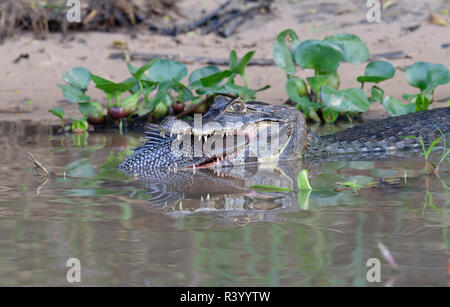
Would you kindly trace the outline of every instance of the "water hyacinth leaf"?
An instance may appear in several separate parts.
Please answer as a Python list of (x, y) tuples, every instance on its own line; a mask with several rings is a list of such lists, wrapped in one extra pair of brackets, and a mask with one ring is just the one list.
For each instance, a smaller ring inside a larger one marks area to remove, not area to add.
[(133, 112), (137, 110), (139, 98), (141, 94), (141, 91), (139, 91), (126, 97), (122, 102), (121, 100), (121, 105), (123, 108), (127, 113), (128, 114)]
[(119, 95), (134, 88), (136, 84), (135, 80), (132, 78), (130, 78), (119, 83), (116, 83), (105, 79), (99, 76), (92, 74), (91, 73), (91, 77), (97, 88), (101, 90), (110, 95), (115, 96)]
[(338, 112), (327, 107), (322, 110), (322, 115), (324, 119), (327, 123), (334, 123), (337, 119), (339, 116), (339, 112)]
[(308, 97), (299, 97), (301, 98), (297, 101), (296, 108), (296, 109), (300, 111), (309, 118), (310, 118), (317, 122), (320, 122), (320, 119), (315, 111), (316, 111), (320, 108), (321, 104), (316, 102), (311, 102)]
[(412, 113), (416, 111), (416, 107), (415, 104), (411, 103), (407, 104), (404, 104), (393, 97), (392, 96), (388, 96), (383, 99), (383, 100), (382, 104), (385, 110), (392, 116), (398, 116), (407, 114)]
[(49, 110), (49, 112), (60, 118), (62, 120), (64, 117), (64, 109), (58, 106), (56, 107), (55, 107)]
[(83, 91), (84, 92), (87, 88), (89, 84), (91, 81), (91, 76), (89, 70), (83, 67), (76, 67), (66, 72), (62, 77), (64, 81), (72, 86), (77, 88)]
[(343, 33), (335, 35), (326, 37), (325, 40), (333, 43), (337, 45), (342, 49), (343, 53), (343, 60), (349, 63), (356, 64), (364, 62), (368, 60), (369, 56), (369, 50), (365, 44), (357, 35)]
[(208, 76), (200, 79), (200, 82), (203, 87), (212, 87), (219, 83), (226, 78), (232, 75), (233, 74), (232, 71), (228, 70), (223, 70), (225, 71), (218, 72)]
[(134, 77), (138, 80), (141, 80), (147, 70), (148, 70), (156, 63), (157, 59), (153, 59), (142, 66), (133, 73), (132, 73)]
[(155, 97), (151, 99), (146, 103), (145, 107), (150, 110), (153, 110), (159, 103), (163, 101), (163, 100), (168, 94), (171, 87), (172, 81), (165, 81), (159, 84), (159, 86), (158, 91)]
[(232, 69), (233, 73), (240, 74), (238, 75), (244, 76), (245, 72), (245, 69), (248, 63), (254, 55), (255, 53), (255, 51), (251, 51), (247, 53), (246, 53), (239, 63)]
[(315, 94), (319, 94), (320, 92), (321, 87), (326, 85), (332, 88), (336, 89), (339, 87), (340, 81), (340, 80), (336, 72), (326, 74), (313, 76), (311, 77), (307, 77), (307, 80), (310, 85), (311, 89)]
[(138, 68), (133, 65), (129, 62), (127, 62), (127, 66), (128, 70), (130, 73), (130, 74), (134, 75), (137, 72)]
[(328, 86), (323, 86), (321, 89), (321, 97), (324, 103), (329, 109), (340, 112), (364, 112), (368, 110), (370, 106), (370, 102), (362, 89), (357, 88), (353, 88), (342, 90), (343, 91), (336, 90)]
[(97, 116), (104, 115), (104, 110), (101, 104), (97, 102), (93, 101), (91, 102), (79, 103), (78, 105), (80, 113), (86, 118), (90, 117), (91, 116)]
[(327, 85), (327, 81), (325, 77), (321, 75), (316, 75), (318, 76), (307, 77), (307, 80), (311, 88), (311, 90), (312, 92), (317, 94), (320, 93), (320, 88), (323, 86)]
[(310, 68), (314, 69), (319, 72), (332, 72), (337, 70), (343, 59), (343, 52), (339, 47), (332, 43), (326, 41), (312, 40), (308, 40), (301, 43), (297, 48), (295, 54), (295, 60), (297, 64), (304, 68)]
[(79, 119), (73, 119), (72, 126), (72, 132), (76, 133), (80, 133), (84, 132), (88, 130), (88, 124), (86, 120), (82, 119), (78, 120)]
[(79, 88), (64, 84), (58, 84), (57, 86), (62, 89), (63, 94), (66, 99), (71, 102), (77, 103), (90, 101), (90, 97), (84, 94), (82, 90), (79, 89)]
[(290, 77), (286, 83), (286, 89), (289, 98), (293, 101), (297, 103), (296, 108), (301, 111), (306, 115), (309, 116), (310, 112), (317, 110), (321, 107), (319, 103), (311, 102), (307, 96), (308, 92), (307, 91), (306, 83), (302, 79), (298, 77)]
[(416, 111), (422, 111), (427, 110), (430, 103), (431, 103), (431, 99), (429, 99), (426, 95), (422, 94), (420, 94), (413, 100), (415, 100), (414, 103), (416, 107)]
[(305, 168), (304, 170), (300, 171), (297, 178), (297, 186), (298, 190), (312, 190), (312, 189), (309, 182), (308, 176), (308, 172)]
[(450, 82), (450, 77), (448, 69), (444, 65), (440, 64), (435, 64), (424, 62), (416, 62), (411, 66), (406, 69), (405, 73), (407, 81), (410, 85), (418, 88), (422, 91), (432, 91), (436, 86), (446, 84)]
[(237, 54), (235, 50), (233, 50), (230, 52), (229, 61), (229, 70), (232, 72), (238, 63), (238, 59)]
[(302, 78), (295, 76), (293, 76), (288, 79), (285, 86), (287, 92), (290, 99), (297, 102), (300, 97), (307, 96), (308, 94), (308, 89), (306, 83)]
[(364, 76), (357, 77), (358, 82), (364, 83), (367, 82), (378, 83), (394, 77), (395, 73), (395, 68), (391, 63), (384, 61), (371, 61), (366, 67)]
[(203, 78), (207, 77), (220, 72), (221, 70), (219, 67), (215, 66), (207, 66), (195, 70), (190, 74), (189, 79), (189, 85), (191, 85)]
[(85, 158), (73, 162), (67, 165), (65, 168), (66, 175), (70, 177), (83, 178), (93, 178), (97, 175), (92, 164), (90, 160), (86, 158)]
[[(284, 71), (288, 74), (295, 74), (296, 70), (294, 59), (295, 50), (301, 42), (299, 38), (295, 32), (290, 29), (281, 32), (277, 37), (274, 43), (272, 52), (275, 63)], [(287, 38), (290, 42), (290, 48), (286, 43)]]
[(173, 79), (179, 81), (186, 77), (188, 73), (187, 67), (184, 64), (174, 61), (162, 59), (158, 59), (150, 68), (148, 72), (150, 80), (157, 82), (169, 81)]
[(384, 90), (377, 86), (373, 86), (371, 89), (371, 96), (369, 99), (370, 102), (380, 102), (380, 104), (383, 100), (384, 92)]
[(195, 70), (190, 74), (189, 79), (189, 87), (195, 90), (197, 94), (202, 95), (210, 94), (210, 92), (214, 92), (213, 91), (212, 87), (216, 87), (220, 85), (220, 81), (208, 87), (204, 87), (200, 81), (202, 78), (206, 78), (215, 74), (221, 72), (221, 69), (216, 66), (207, 66)]
[(229, 94), (235, 95), (240, 97), (244, 101), (250, 101), (255, 99), (256, 97), (256, 91), (242, 86), (236, 85), (231, 81), (233, 80), (229, 80), (224, 86), (218, 89), (218, 93)]

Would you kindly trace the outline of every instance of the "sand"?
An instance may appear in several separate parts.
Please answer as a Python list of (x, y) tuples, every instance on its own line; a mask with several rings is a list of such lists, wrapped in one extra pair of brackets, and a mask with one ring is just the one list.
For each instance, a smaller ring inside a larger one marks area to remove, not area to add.
[[(74, 66), (84, 66), (94, 73), (119, 82), (129, 76), (124, 60), (108, 59), (109, 54), (119, 51), (111, 46), (113, 41), (127, 42), (130, 52), (157, 53), (185, 56), (204, 56), (227, 58), (230, 51), (234, 48), (240, 57), (250, 50), (256, 50), (255, 58), (270, 59), (272, 55), (272, 44), (277, 34), (288, 27), (294, 29), (302, 40), (319, 39), (338, 33), (351, 33), (360, 36), (368, 46), (372, 55), (397, 51), (403, 52), (402, 57), (388, 60), (397, 68), (395, 78), (380, 84), (387, 94), (401, 99), (403, 93), (418, 93), (417, 89), (407, 85), (403, 69), (417, 61), (440, 63), (450, 68), (450, 26), (439, 26), (431, 23), (429, 17), (430, 12), (441, 14), (442, 9), (450, 10), (450, 3), (441, 0), (417, 1), (398, 0), (396, 4), (383, 11), (380, 23), (368, 23), (366, 19), (367, 8), (364, 0), (357, 4), (352, 1), (283, 1), (279, 0), (271, 14), (257, 15), (239, 28), (236, 34), (226, 39), (213, 34), (203, 35), (198, 31), (173, 37), (157, 35), (144, 29), (115, 33), (90, 32), (86, 33), (72, 33), (63, 39), (61, 34), (52, 34), (45, 40), (36, 40), (28, 33), (21, 34), (0, 45), (0, 121), (34, 121), (58, 123), (58, 119), (47, 111), (57, 105), (64, 107), (68, 115), (79, 117), (76, 104), (66, 103), (57, 83), (63, 83), (61, 75)], [(284, 103), (287, 98), (284, 84), (286, 80), (285, 74), (276, 66), (261, 67), (254, 66), (246, 68), (250, 87), (258, 88), (270, 83), (271, 88), (258, 94), (258, 100), (276, 104)], [(356, 65), (344, 64), (340, 66), (341, 88), (359, 87), (356, 77), (363, 74), (366, 63)], [(208, 1), (186, 0), (180, 2), (181, 9), (192, 19), (201, 16), (202, 10), (210, 11), (224, 1)], [(436, 88), (434, 107), (445, 106), (450, 96), (450, 84)], [(387, 116), (379, 104), (374, 104), (364, 117), (369, 118)], [(106, 98), (91, 84), (88, 94), (102, 103)], [(29, 58), (13, 63), (20, 54), (28, 54)], [(304, 70), (297, 73), (303, 77), (311, 75), (312, 71)], [(187, 64), (190, 71), (203, 65)], [(441, 15), (450, 24), (449, 16)], [(181, 18), (176, 22), (181, 23), (186, 21)], [(143, 62), (133, 62), (137, 66)]]

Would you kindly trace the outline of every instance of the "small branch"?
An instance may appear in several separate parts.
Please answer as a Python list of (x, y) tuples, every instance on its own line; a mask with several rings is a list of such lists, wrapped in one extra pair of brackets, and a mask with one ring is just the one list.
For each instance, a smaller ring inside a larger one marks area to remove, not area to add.
[(52, 171), (51, 171), (44, 166), (33, 154), (29, 152), (28, 155), (28, 159), (33, 162), (35, 166), (35, 170), (37, 170), (39, 169), (43, 171), (47, 177), (62, 177), (66, 178), (66, 176), (65, 172), (62, 174), (58, 174)]

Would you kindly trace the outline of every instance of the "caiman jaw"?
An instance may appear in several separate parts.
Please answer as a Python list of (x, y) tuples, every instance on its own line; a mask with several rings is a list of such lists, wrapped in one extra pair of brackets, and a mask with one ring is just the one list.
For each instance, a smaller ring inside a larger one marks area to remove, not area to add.
[[(278, 156), (290, 141), (293, 125), (288, 123), (277, 123), (277, 135), (279, 139), (278, 150), (275, 150), (272, 154), (263, 156), (249, 156), (249, 147), (251, 142), (262, 142), (256, 139), (262, 135), (261, 131), (266, 129), (266, 136), (268, 127), (274, 123), (266, 120), (240, 126), (236, 129), (219, 129), (211, 130), (205, 129), (207, 133), (201, 133), (190, 127), (184, 127), (176, 129), (167, 130), (162, 127), (160, 129), (162, 135), (169, 135), (178, 140), (190, 140), (189, 144), (197, 144), (201, 145), (203, 157), (198, 159), (190, 165), (185, 165), (180, 168), (212, 168), (218, 165), (223, 166), (235, 165), (246, 162), (252, 162), (277, 160)], [(266, 138), (265, 142), (270, 142)]]

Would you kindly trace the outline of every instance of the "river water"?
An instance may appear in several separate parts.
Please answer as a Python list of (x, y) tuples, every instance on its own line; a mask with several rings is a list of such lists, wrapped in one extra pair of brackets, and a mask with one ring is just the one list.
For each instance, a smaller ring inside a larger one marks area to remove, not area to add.
[[(68, 258), (78, 258), (81, 266), (81, 286), (426, 286), (448, 286), (450, 270), (450, 238), (448, 232), (450, 222), (449, 173), (448, 164), (442, 168), (439, 177), (422, 175), (423, 159), (324, 162), (319, 165), (303, 166), (309, 169), (312, 191), (263, 191), (249, 187), (259, 183), (287, 187), (297, 179), (280, 170), (250, 170), (251, 175), (245, 180), (227, 173), (224, 177), (211, 172), (181, 173), (186, 184), (175, 187), (156, 180), (151, 183), (125, 176), (116, 167), (143, 139), (141, 133), (127, 133), (121, 136), (117, 132), (91, 133), (88, 137), (68, 134), (59, 134), (46, 127), (26, 124), (0, 123), (0, 286), (72, 286), (66, 279)], [(31, 151), (48, 169), (58, 174), (54, 177), (37, 176), (32, 162), (26, 158)], [(380, 282), (368, 282), (367, 273), (372, 267), (366, 264), (371, 257), (380, 260)], [(339, 183), (357, 183), (365, 188), (338, 188)], [(297, 161), (283, 168), (290, 171), (303, 168)]]

